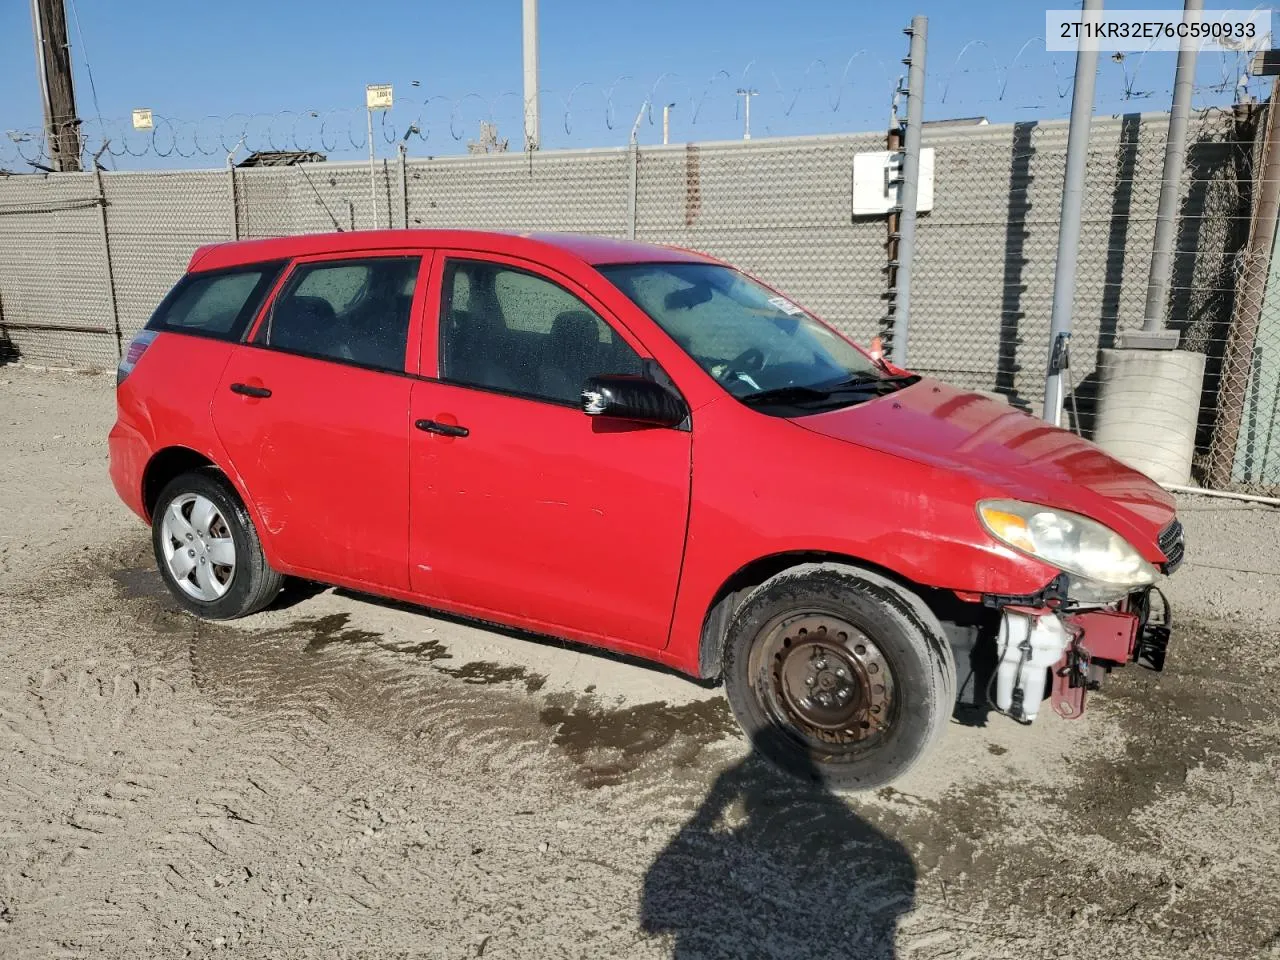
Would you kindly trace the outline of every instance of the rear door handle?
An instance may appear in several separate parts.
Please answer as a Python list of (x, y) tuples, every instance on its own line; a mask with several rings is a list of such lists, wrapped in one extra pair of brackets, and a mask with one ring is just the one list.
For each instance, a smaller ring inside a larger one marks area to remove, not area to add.
[(254, 386), (238, 382), (230, 384), (230, 390), (237, 394), (249, 397), (258, 398), (268, 398), (272, 396), (272, 391), (265, 387)]
[(415, 422), (415, 427), (420, 430), (445, 436), (463, 438), (469, 436), (469, 429), (459, 425), (442, 423), (428, 419), (420, 419)]

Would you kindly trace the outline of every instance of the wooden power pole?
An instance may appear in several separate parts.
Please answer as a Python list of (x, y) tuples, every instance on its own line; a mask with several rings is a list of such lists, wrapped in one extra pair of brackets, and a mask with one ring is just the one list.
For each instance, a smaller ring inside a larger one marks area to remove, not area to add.
[(38, 69), (43, 103), (46, 139), (51, 165), (56, 172), (73, 172), (81, 170), (80, 154), (81, 150), (80, 122), (76, 110), (64, 0), (31, 0)]

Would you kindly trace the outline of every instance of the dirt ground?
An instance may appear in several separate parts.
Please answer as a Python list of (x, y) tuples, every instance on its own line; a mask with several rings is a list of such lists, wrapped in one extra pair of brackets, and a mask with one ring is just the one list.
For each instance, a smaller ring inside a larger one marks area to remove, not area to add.
[(209, 626), (177, 612), (152, 568), (147, 530), (118, 503), (107, 479), (105, 435), (114, 415), (111, 378), (0, 368), (0, 956), (496, 957), (1186, 958), (1280, 956), (1280, 710), (1280, 511), (1191, 497), (1181, 501), (1190, 558), (1169, 586), (1178, 616), (1169, 669), (1158, 675), (1132, 667), (1115, 674), (1084, 720), (1070, 724), (1047, 713), (1029, 730), (997, 717), (983, 728), (953, 725), (933, 759), (893, 788), (844, 798), (780, 779), (748, 755), (719, 692), (652, 668), (500, 633), (338, 591), (294, 584), (271, 610), (235, 624)]

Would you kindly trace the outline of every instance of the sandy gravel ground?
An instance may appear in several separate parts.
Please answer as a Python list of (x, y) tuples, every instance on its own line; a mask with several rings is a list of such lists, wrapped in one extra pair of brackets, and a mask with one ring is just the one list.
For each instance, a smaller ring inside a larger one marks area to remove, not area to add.
[(204, 625), (177, 612), (152, 569), (147, 531), (117, 503), (106, 478), (105, 434), (113, 417), (112, 380), (0, 367), (0, 957), (532, 957), (1151, 958), (1280, 956), (1280, 748), (1280, 512), (1188, 497), (1182, 504), (1191, 556), (1169, 589), (1179, 615), (1170, 667), (1162, 676), (1130, 667), (1114, 676), (1085, 720), (1070, 724), (1047, 714), (1030, 730), (997, 718), (984, 728), (953, 726), (933, 761), (891, 789), (847, 799), (781, 780), (747, 755), (719, 692), (643, 666), (493, 632), (338, 591), (293, 586), (270, 611), (231, 625)]

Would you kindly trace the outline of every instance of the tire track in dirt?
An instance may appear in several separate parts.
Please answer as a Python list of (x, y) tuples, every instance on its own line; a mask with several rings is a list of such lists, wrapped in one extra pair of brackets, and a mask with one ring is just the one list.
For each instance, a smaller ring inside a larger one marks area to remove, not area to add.
[[(1233, 660), (1202, 671), (1181, 665), (1158, 681), (1126, 674), (1098, 700), (1100, 727), (1123, 733), (1106, 763), (1082, 755), (1070, 782), (1052, 785), (999, 776), (931, 798), (887, 793), (845, 805), (736, 762), (743, 746), (727, 727), (718, 696), (684, 705), (601, 703), (592, 693), (548, 693), (521, 670), (463, 661), (437, 634), (365, 630), (352, 615), (305, 616), (285, 609), (232, 626), (203, 624), (174, 611), (163, 596), (93, 574), (1, 606), (23, 644), (10, 650), (0, 682), (0, 745), (5, 764), (0, 937), (37, 956), (93, 948), (121, 955), (150, 940), (149, 952), (331, 953), (357, 935), (371, 952), (405, 951), (525, 956), (531, 944), (556, 944), (565, 956), (665, 956), (676, 941), (731, 955), (755, 942), (786, 943), (818, 957), (811, 933), (828, 923), (844, 957), (854, 944), (870, 957), (893, 929), (899, 957), (1005, 957), (1075, 949), (1032, 930), (1078, 926), (1090, 952), (1165, 957), (1227, 944), (1239, 956), (1262, 947), (1273, 902), (1231, 895), (1247, 873), (1232, 865), (1194, 869), (1205, 851), (1180, 855), (1204, 813), (1174, 802), (1184, 794), (1233, 823), (1265, 824), (1275, 804), (1261, 799), (1273, 737), (1249, 678), (1269, 664)], [(1196, 756), (1190, 779), (1168, 757), (1178, 750)], [(653, 889), (683, 890), (689, 906), (681, 910)], [(1254, 871), (1277, 861), (1264, 846), (1252, 852)], [(1234, 798), (1213, 771), (1237, 769)], [(705, 916), (725, 927), (715, 948)]]
[(350, 613), (299, 617), (279, 626), (228, 625), (197, 622), (170, 604), (155, 573), (133, 569), (124, 575), (129, 603), (140, 623), (158, 632), (185, 639), (195, 684), (224, 703), (270, 713), (307, 736), (317, 733), (313, 725), (342, 715), (377, 731), (379, 736), (401, 744), (415, 743), (467, 764), (477, 776), (499, 768), (507, 774), (571, 761), (577, 782), (592, 788), (625, 781), (633, 786), (649, 776), (670, 786), (672, 769), (694, 771), (709, 750), (718, 753), (741, 748), (736, 726), (721, 696), (672, 708), (659, 702), (612, 710), (590, 695), (539, 695), (544, 679), (521, 668), (456, 660), (447, 646), (433, 637), (384, 634), (352, 626)]
[(122, 905), (148, 901), (152, 895), (146, 871), (118, 870), (119, 851), (135, 846), (155, 829), (157, 799), (163, 796), (162, 808), (172, 803), (171, 781), (199, 740), (183, 734), (191, 725), (181, 710), (173, 684), (162, 675), (134, 672), (103, 664), (65, 662), (44, 670), (39, 678), (31, 678), (27, 701), (35, 704), (25, 722), (4, 724), (5, 753), (31, 761), (25, 770), (16, 765), (7, 771), (3, 808), (16, 811), (11, 793), (20, 791), (28, 801), (8, 832), (23, 832), (23, 845), (6, 848), (29, 851), (25, 856), (5, 862), (6, 900), (23, 905), (14, 909), (11, 924), (40, 929), (70, 907), (64, 892), (67, 874), (95, 877), (88, 889), (77, 888), (91, 908), (82, 917), (85, 943), (100, 942), (120, 929)]
[[(616, 819), (646, 818), (656, 832), (677, 831), (706, 797), (708, 764), (717, 769), (743, 748), (718, 698), (672, 708), (658, 702), (610, 709), (591, 696), (529, 694), (525, 677), (516, 676), (486, 688), (480, 696), (463, 682), (447, 648), (433, 640), (419, 641), (360, 630), (344, 614), (305, 618), (259, 631), (247, 628), (199, 628), (191, 642), (192, 667), (205, 692), (228, 691), (229, 700), (297, 727), (289, 736), (321, 743), (338, 717), (354, 722), (427, 764), (440, 764), (441, 776), (486, 782), (499, 778), (506, 789), (523, 789), (536, 798), (558, 774), (569, 779), (551, 795), (574, 795), (583, 789)], [(955, 955), (960, 946), (935, 923), (939, 909), (955, 914), (947, 928), (954, 931), (969, 911), (980, 917), (985, 937), (1003, 937), (1015, 953), (1018, 925), (1035, 922), (1018, 901), (1028, 888), (1027, 870), (1049, 870), (1060, 839), (1038, 832), (1050, 849), (1038, 849), (982, 824), (1002, 825), (1008, 795), (1021, 793), (1061, 826), (1079, 819), (1065, 799), (1032, 784), (1013, 781), (963, 791), (903, 816), (901, 803), (891, 801), (862, 807), (871, 825), (912, 839), (911, 853), (921, 857), (922, 874), (937, 875), (934, 887), (959, 886), (959, 892), (930, 897), (905, 912), (897, 942), (903, 955)], [(1072, 867), (1055, 883), (1037, 885), (1066, 905), (1090, 882)], [(790, 800), (791, 831), (813, 836), (820, 826), (799, 819)], [(854, 868), (837, 870), (845, 888), (866, 893)], [(945, 835), (952, 811), (961, 824), (959, 838)], [(623, 829), (617, 840), (625, 848), (643, 837)], [(970, 876), (991, 872), (978, 889), (988, 892), (978, 899)], [(1067, 831), (1098, 829), (1086, 817)], [(972, 858), (972, 872), (956, 872), (964, 858)], [(990, 900), (989, 885), (1009, 891)]]

